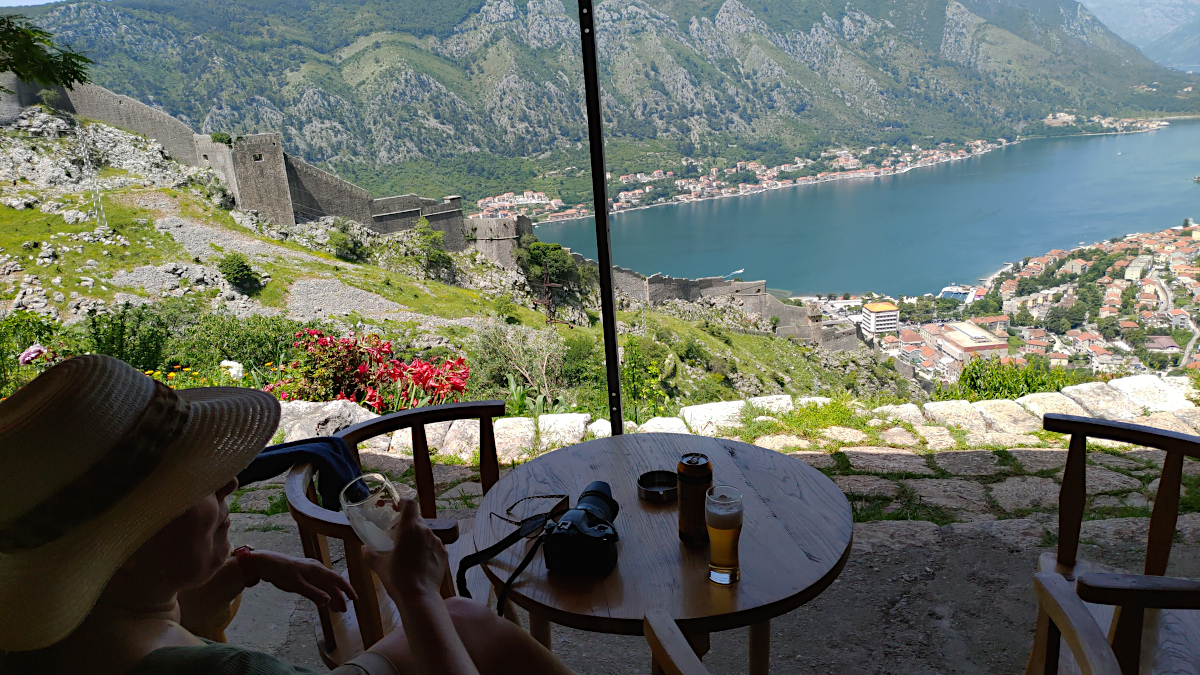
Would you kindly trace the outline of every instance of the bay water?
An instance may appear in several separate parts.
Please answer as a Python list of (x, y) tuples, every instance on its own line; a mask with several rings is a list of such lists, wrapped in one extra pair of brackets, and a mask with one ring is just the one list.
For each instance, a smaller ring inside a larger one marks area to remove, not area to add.
[[(768, 287), (793, 293), (866, 292), (912, 295), (938, 291), (950, 283), (974, 283), (1012, 260), (1135, 232), (1154, 231), (1181, 224), (1186, 217), (1200, 218), (1200, 184), (1192, 180), (1200, 171), (1200, 121), (1181, 120), (1162, 130), (1143, 133), (1029, 140), (976, 157), (912, 170), (898, 176), (837, 181), (686, 204), (669, 205), (614, 214), (610, 220), (613, 263), (645, 274), (662, 273), (677, 277), (720, 276), (742, 268), (741, 279), (766, 279)], [(558, 242), (594, 260), (597, 252), (593, 219), (537, 225), (535, 233), (541, 241)]]

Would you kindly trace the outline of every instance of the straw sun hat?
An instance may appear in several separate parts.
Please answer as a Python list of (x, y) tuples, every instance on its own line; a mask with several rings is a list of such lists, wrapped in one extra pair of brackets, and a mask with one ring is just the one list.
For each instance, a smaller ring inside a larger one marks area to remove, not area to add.
[(91, 354), (56, 365), (0, 404), (0, 651), (22, 651), (46, 647), (68, 636), (87, 616), (110, 577), (142, 543), (184, 511), (220, 487), (248, 465), (274, 433), (280, 417), (279, 404), (269, 393), (243, 388), (207, 388), (173, 391), (120, 360)]

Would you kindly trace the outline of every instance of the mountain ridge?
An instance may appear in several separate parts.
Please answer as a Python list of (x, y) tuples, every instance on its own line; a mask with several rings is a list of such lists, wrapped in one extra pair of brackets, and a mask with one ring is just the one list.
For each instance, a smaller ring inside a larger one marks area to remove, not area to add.
[[(1200, 98), (1178, 93), (1192, 79), (1157, 66), (1109, 30), (1083, 6), (1068, 0), (884, 0), (800, 2), (792, 0), (633, 0), (600, 2), (596, 7), (607, 139), (670, 156), (693, 154), (715, 157), (738, 145), (740, 154), (780, 160), (840, 143), (960, 140), (1010, 135), (1055, 109), (1122, 115), (1200, 112)], [(209, 0), (116, 0), (50, 5), (27, 13), (67, 43), (92, 54), (96, 83), (162, 108), (206, 133), (281, 131), (289, 152), (352, 176), (406, 163), (476, 155), (544, 160), (579, 166), (586, 132), (574, 12), (557, 0), (463, 2), (443, 0), (428, 3), (427, 19), (401, 33), (390, 10), (411, 8), (414, 3), (387, 1), (216, 3)]]

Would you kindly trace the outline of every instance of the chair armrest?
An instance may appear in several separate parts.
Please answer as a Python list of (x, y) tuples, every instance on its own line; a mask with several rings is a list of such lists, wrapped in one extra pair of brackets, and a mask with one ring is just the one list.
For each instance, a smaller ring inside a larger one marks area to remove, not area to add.
[(1070, 434), (1082, 434), (1089, 438), (1098, 438), (1161, 449), (1170, 452), (1179, 452), (1194, 458), (1200, 458), (1200, 438), (1194, 435), (1179, 433), (1141, 425), (1085, 417), (1048, 413), (1043, 417), (1043, 428), (1048, 431)]
[(1035, 575), (1034, 585), (1040, 608), (1047, 614), (1067, 644), (1084, 675), (1121, 675), (1121, 669), (1106, 637), (1082, 600), (1076, 594), (1063, 576), (1050, 572), (1043, 572)]
[(646, 613), (643, 623), (644, 636), (649, 644), (656, 664), (668, 675), (708, 675), (708, 672), (673, 618), (661, 609)]
[(325, 509), (309, 500), (308, 493), (313, 481), (314, 468), (311, 463), (295, 464), (288, 473), (285, 483), (285, 494), (291, 514), (299, 526), (313, 533), (341, 539), (355, 536), (344, 514)]
[(1163, 609), (1200, 609), (1200, 581), (1166, 577), (1142, 575), (1101, 573), (1086, 573), (1079, 576), (1076, 587), (1076, 593), (1082, 601), (1097, 604)]

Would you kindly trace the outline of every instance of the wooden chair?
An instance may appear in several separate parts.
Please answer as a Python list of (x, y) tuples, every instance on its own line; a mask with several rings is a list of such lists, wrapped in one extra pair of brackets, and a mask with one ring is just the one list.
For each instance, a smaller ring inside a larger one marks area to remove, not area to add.
[[(1200, 582), (1164, 578), (1175, 534), (1184, 457), (1200, 458), (1200, 437), (1125, 423), (1047, 413), (1044, 419), (1045, 430), (1072, 434), (1060, 493), (1057, 553), (1042, 554), (1036, 582), (1040, 609), (1027, 675), (1063, 672), (1109, 673), (1112, 667), (1086, 635), (1094, 635), (1084, 619), (1091, 620), (1104, 635), (1122, 674), (1193, 672), (1200, 666), (1200, 612), (1187, 610), (1200, 610)], [(1077, 558), (1085, 501), (1086, 439), (1101, 438), (1164, 450), (1166, 454), (1151, 518), (1143, 575), (1135, 575)], [(1065, 639), (1070, 652), (1059, 649)], [(1079, 612), (1078, 601), (1088, 612)]]
[[(359, 599), (344, 614), (318, 607), (320, 622), (317, 643), (323, 660), (331, 669), (354, 657), (400, 624), (399, 614), (379, 582), (367, 567), (361, 552), (361, 543), (342, 513), (329, 510), (318, 505), (312, 464), (298, 464), (291, 469), (286, 479), (285, 492), (291, 514), (297, 523), (305, 555), (331, 568), (328, 538), (342, 540), (349, 580)], [(480, 472), (482, 488), (485, 493), (498, 481), (499, 471), (492, 420), (503, 415), (505, 408), (503, 401), (482, 401), (428, 406), (382, 416), (344, 429), (334, 434), (344, 440), (359, 462), (357, 444), (370, 438), (411, 427), (414, 468), (421, 514), (447, 547), (458, 539), (458, 521), (437, 518), (433, 475), (424, 425), (462, 419), (480, 419)], [(443, 592), (445, 598), (455, 594), (448, 569)]]
[(671, 616), (661, 609), (649, 613), (644, 617), (643, 626), (644, 636), (651, 649), (653, 660), (653, 675), (709, 675), (707, 671), (694, 649)]

